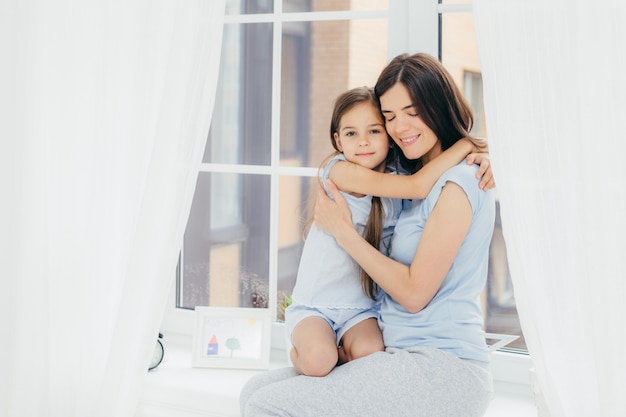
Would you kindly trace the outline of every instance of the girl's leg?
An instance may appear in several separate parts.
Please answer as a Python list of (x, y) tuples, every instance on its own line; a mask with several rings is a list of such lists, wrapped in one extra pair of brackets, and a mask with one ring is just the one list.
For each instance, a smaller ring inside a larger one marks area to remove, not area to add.
[(366, 356), (378, 351), (384, 351), (384, 344), (382, 334), (376, 318), (368, 318), (356, 324), (346, 331), (342, 338), (342, 363)]
[(452, 354), (431, 348), (415, 348), (411, 351), (390, 349), (386, 352), (378, 352), (335, 368), (328, 376), (321, 378), (299, 376), (272, 383), (257, 390), (246, 403), (243, 416), (248, 417), (296, 416), (301, 417), (335, 416), (350, 417), (478, 417), (483, 415), (492, 397), (491, 375), (487, 367), (461, 360)]
[(291, 338), (293, 346), (290, 353), (290, 357), (293, 365), (297, 372), (305, 375), (321, 377), (326, 375), (337, 365), (338, 359), (338, 353), (335, 333), (326, 320), (318, 316), (309, 316), (298, 323), (294, 329)]

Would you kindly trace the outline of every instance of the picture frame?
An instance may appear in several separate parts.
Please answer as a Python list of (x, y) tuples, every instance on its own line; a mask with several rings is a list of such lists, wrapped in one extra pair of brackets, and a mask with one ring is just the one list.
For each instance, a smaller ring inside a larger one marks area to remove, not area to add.
[(265, 308), (199, 307), (195, 307), (195, 328), (193, 342), (192, 367), (243, 369), (269, 369), (271, 322), (272, 318), (269, 309)]

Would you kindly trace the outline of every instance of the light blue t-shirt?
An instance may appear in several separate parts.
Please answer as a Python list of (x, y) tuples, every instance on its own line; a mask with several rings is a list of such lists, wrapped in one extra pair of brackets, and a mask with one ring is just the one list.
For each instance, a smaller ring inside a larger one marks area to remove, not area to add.
[(428, 305), (421, 311), (415, 314), (410, 313), (390, 296), (385, 294), (382, 302), (379, 322), (381, 326), (386, 347), (407, 348), (417, 346), (427, 346), (449, 351), (461, 358), (489, 362), (489, 353), (485, 342), (480, 297), (486, 283), (490, 245), (495, 219), (495, 202), (493, 190), (481, 191), (475, 177), (478, 167), (463, 162), (445, 172), (424, 200), (405, 200), (400, 217), (397, 223), (391, 245), (390, 257), (408, 266), (414, 257), (426, 220), (436, 204), (444, 185), (449, 181), (456, 183), (465, 191), (472, 208), (473, 217), (467, 234), (440, 288)]
[[(358, 265), (345, 250), (338, 245), (333, 236), (327, 234), (313, 224), (307, 236), (300, 261), (295, 288), (292, 294), (293, 303), (314, 307), (347, 308), (357, 308), (362, 309), (371, 308), (378, 303), (365, 295), (360, 285), (360, 269)], [(383, 235), (380, 247), (381, 252), (387, 254), (394, 227), (399, 216), (402, 203), (400, 199), (381, 198), (384, 211), (384, 223)], [(351, 210), (353, 223), (358, 232), (362, 234), (370, 214), (372, 196), (357, 197), (342, 192), (348, 203)], [(345, 161), (344, 155), (340, 154), (335, 157), (325, 166), (320, 175), (323, 185), (328, 178), (331, 168), (338, 161)]]

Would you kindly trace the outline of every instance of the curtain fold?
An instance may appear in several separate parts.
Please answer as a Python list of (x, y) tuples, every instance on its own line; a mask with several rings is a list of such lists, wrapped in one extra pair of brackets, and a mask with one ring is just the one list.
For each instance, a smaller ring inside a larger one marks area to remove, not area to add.
[(623, 348), (626, 344), (626, 268), (624, 261), (626, 250), (626, 167), (623, 160), (626, 153), (623, 124), (626, 107), (626, 57), (621, 51), (620, 40), (626, 38), (626, 4), (616, 0), (598, 3), (586, 0), (524, 0), (473, 0), (473, 9), (483, 78), (486, 121), (512, 280), (522, 328), (536, 369), (537, 381), (546, 404), (541, 413), (553, 417), (626, 416), (626, 404), (623, 400), (626, 359)]
[(1, 352), (0, 415), (8, 417), (36, 416), (133, 416), (142, 382), (155, 345), (161, 319), (173, 279), (211, 117), (219, 67), (225, 1), (184, 0), (66, 0), (54, 1), (18, 0), (0, 4), (0, 44), (3, 57), (0, 72), (0, 180), (3, 202), (0, 209), (2, 268), (2, 290), (0, 296)]

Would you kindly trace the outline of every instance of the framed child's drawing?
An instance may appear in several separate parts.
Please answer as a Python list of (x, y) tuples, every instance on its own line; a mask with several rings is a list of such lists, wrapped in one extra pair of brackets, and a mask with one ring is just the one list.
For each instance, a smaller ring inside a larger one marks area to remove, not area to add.
[(269, 369), (271, 315), (268, 308), (237, 308), (215, 307), (195, 307), (196, 323), (194, 334), (192, 362), (192, 367), (259, 369)]

